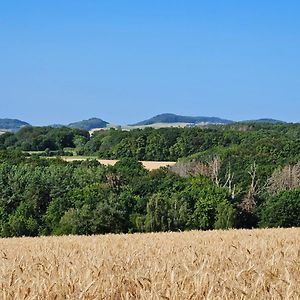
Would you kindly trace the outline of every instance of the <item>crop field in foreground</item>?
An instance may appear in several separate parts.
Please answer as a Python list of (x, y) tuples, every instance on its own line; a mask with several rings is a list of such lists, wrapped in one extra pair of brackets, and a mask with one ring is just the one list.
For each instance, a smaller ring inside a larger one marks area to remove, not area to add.
[(0, 239), (0, 299), (7, 299), (300, 299), (300, 228), (290, 229), (241, 230), (219, 231), (141, 234), (90, 236), (73, 236)]

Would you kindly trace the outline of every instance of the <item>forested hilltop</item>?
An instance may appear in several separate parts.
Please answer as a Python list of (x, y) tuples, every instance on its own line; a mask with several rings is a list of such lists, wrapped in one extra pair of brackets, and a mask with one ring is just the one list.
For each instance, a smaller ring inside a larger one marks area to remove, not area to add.
[[(185, 128), (140, 129), (129, 131), (111, 129), (96, 132), (91, 137), (87, 131), (72, 128), (30, 127), (21, 128), (17, 133), (6, 133), (0, 136), (0, 236), (11, 236), (62, 234), (89, 234), (115, 232), (135, 232), (224, 228), (281, 227), (300, 226), (300, 124), (267, 124), (237, 123), (224, 126), (216, 126)], [(115, 166), (103, 166), (95, 160), (67, 163), (58, 157), (64, 155), (88, 155), (97, 158), (120, 159)], [(139, 160), (179, 161), (174, 167), (150, 171), (145, 170)]]

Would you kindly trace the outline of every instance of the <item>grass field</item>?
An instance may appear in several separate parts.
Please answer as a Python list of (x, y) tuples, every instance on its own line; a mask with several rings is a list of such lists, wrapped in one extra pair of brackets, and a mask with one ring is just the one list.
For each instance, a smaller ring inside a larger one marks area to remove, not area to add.
[(0, 239), (0, 299), (7, 299), (300, 299), (300, 229), (270, 229), (268, 230), (243, 230), (170, 233), (93, 236), (76, 236)]
[[(61, 158), (64, 160), (69, 162), (79, 160), (79, 161), (91, 159), (95, 159), (99, 161), (101, 164), (108, 165), (113, 165), (119, 160), (117, 160), (97, 159), (97, 157), (89, 156), (62, 156)], [(149, 170), (152, 170), (157, 169), (161, 167), (163, 167), (175, 165), (176, 162), (156, 161), (141, 161), (145, 168)]]
[[(99, 160), (97, 156), (86, 156), (75, 155), (71, 156), (60, 156), (61, 159), (68, 162), (76, 161), (91, 160), (96, 160), (100, 162), (102, 164), (107, 165), (105, 166), (112, 165), (112, 166), (119, 160), (100, 159)], [(161, 168), (159, 167), (164, 167), (171, 166), (176, 164), (176, 162), (160, 161), (141, 161), (141, 162), (147, 170), (153, 170)], [(29, 151), (28, 153), (32, 155), (35, 154), (41, 154), (45, 152), (43, 151)], [(66, 151), (70, 151), (71, 152), (75, 150), (71, 148), (70, 148), (66, 149)], [(52, 157), (45, 157), (48, 159), (52, 159), (57, 158), (54, 156)]]

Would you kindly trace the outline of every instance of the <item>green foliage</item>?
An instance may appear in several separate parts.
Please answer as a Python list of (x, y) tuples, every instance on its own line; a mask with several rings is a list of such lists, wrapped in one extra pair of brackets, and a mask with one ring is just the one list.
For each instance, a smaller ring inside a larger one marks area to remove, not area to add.
[(260, 226), (265, 227), (289, 227), (293, 226), (298, 227), (300, 226), (300, 189), (293, 189), (295, 190), (284, 191), (274, 196), (271, 196), (261, 208), (261, 217)]
[[(90, 138), (87, 132), (81, 130), (65, 128), (25, 127), (15, 134), (8, 133), (0, 136), (0, 236), (8, 236), (66, 234), (91, 234), (115, 232), (132, 232), (227, 228), (249, 228), (259, 226), (278, 227), (299, 226), (299, 190), (291, 189), (275, 195), (269, 195), (264, 188), (274, 169), (296, 163), (300, 160), (300, 124), (232, 124), (224, 127), (192, 128), (182, 129), (178, 128), (134, 130), (129, 132), (113, 129), (96, 133)], [(22, 149), (34, 150), (47, 148), (47, 155), (54, 151), (64, 151), (64, 147), (74, 147), (82, 153), (97, 154), (104, 158), (122, 158), (113, 166), (104, 166), (95, 161), (78, 161), (70, 163), (54, 158), (48, 159), (40, 157), (45, 152), (32, 155), (21, 152)], [(193, 166), (193, 172), (185, 172), (185, 176), (180, 176), (167, 168), (147, 172), (139, 160), (148, 159), (170, 160), (181, 158), (181, 167)], [(248, 175), (254, 162), (257, 167), (254, 180)], [(220, 164), (216, 170), (212, 168), (215, 156), (219, 158)], [(253, 207), (248, 208), (244, 199), (253, 200)]]
[(159, 231), (182, 230), (186, 229), (186, 228), (190, 214), (190, 210), (188, 209), (187, 204), (182, 198), (175, 194), (171, 196), (158, 193), (151, 196), (147, 204), (147, 212), (144, 225), (144, 229), (151, 232), (154, 231)]
[(149, 200), (147, 204), (147, 213), (146, 217), (145, 226), (146, 231), (165, 231), (169, 229), (170, 225), (170, 221), (168, 216), (169, 208), (169, 203), (167, 199), (161, 195), (157, 194), (154, 194)]
[(82, 153), (84, 147), (88, 140), (89, 139), (85, 136), (79, 135), (75, 135), (73, 138), (73, 143), (76, 149), (78, 154)]
[(65, 127), (60, 128), (44, 127), (35, 127), (28, 126), (21, 128), (18, 132), (13, 135), (4, 135), (0, 141), (5, 148), (10, 148), (17, 149), (25, 151), (43, 151), (47, 149), (52, 150), (62, 150), (67, 147), (75, 148), (74, 142), (75, 138), (80, 136), (88, 140), (89, 136), (88, 132), (83, 130), (77, 129), (72, 129)]
[(118, 201), (118, 198), (112, 194), (104, 201), (99, 202), (94, 213), (95, 218), (94, 219), (95, 232), (100, 233), (108, 233), (112, 232), (117, 233), (124, 232), (128, 232), (128, 221), (126, 218), (126, 208), (122, 205), (123, 203)]
[(192, 196), (195, 200), (195, 209), (191, 217), (191, 223), (192, 227), (199, 229), (212, 229), (216, 226), (217, 227), (223, 225), (223, 218), (220, 212), (221, 207), (230, 207), (230, 197), (228, 191), (224, 188), (220, 188), (212, 185), (208, 182), (200, 178), (193, 181), (191, 188), (192, 188)]
[(33, 236), (37, 235), (39, 223), (36, 214), (36, 210), (33, 204), (29, 202), (21, 202), (15, 211), (9, 216), (8, 221), (4, 234), (10, 236)]
[(237, 218), (237, 214), (236, 210), (232, 204), (226, 201), (218, 204), (216, 208), (216, 220), (214, 226), (215, 229), (225, 229), (234, 228), (236, 224), (235, 223)]
[(116, 172), (120, 172), (127, 175), (127, 178), (133, 178), (145, 175), (147, 174), (147, 170), (144, 167), (142, 163), (137, 160), (133, 158), (122, 158), (115, 164), (114, 169)]

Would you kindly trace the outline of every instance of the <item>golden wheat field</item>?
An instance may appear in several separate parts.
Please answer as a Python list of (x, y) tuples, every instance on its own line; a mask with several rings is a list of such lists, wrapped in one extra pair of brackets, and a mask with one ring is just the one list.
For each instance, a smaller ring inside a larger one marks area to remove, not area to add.
[(7, 299), (300, 299), (300, 228), (288, 229), (240, 230), (220, 231), (142, 234), (90, 236), (74, 236), (0, 239), (0, 299)]

